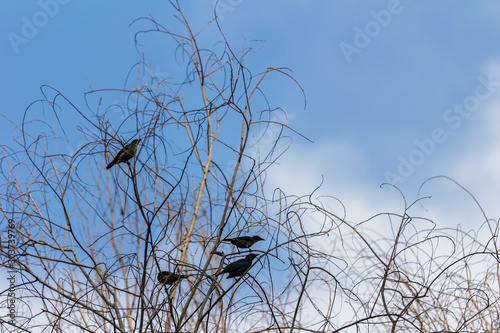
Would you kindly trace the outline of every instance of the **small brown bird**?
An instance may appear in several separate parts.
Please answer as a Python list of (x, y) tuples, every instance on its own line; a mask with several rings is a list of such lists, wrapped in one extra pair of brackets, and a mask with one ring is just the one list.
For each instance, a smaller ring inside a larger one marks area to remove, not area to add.
[(240, 236), (242, 237), (230, 238), (226, 238), (221, 241), (224, 241), (229, 242), (239, 248), (249, 248), (255, 244), (256, 242), (264, 240), (264, 239), (258, 236)]
[(187, 276), (173, 273), (166, 271), (161, 271), (160, 273), (159, 271), (157, 278), (160, 283), (163, 284), (171, 285)]
[(135, 139), (129, 144), (125, 146), (107, 166), (106, 168), (107, 170), (111, 168), (113, 166), (118, 163), (126, 162), (135, 156), (137, 148), (138, 145), (141, 140), (142, 139)]

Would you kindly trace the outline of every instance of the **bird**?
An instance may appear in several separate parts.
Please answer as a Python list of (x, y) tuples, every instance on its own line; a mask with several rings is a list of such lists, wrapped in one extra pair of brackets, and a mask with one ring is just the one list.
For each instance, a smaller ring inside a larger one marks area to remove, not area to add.
[(230, 238), (226, 238), (221, 241), (225, 241), (229, 242), (239, 248), (249, 248), (255, 244), (256, 242), (264, 240), (264, 239), (258, 236), (240, 236), (242, 237)]
[(163, 284), (171, 285), (180, 280), (186, 277), (187, 276), (173, 273), (166, 271), (160, 271), (158, 274), (157, 278), (160, 283)]
[(216, 276), (218, 276), (225, 273), (229, 273), (227, 277), (228, 278), (242, 276), (249, 269), (252, 264), (253, 259), (257, 257), (257, 255), (255, 254), (249, 254), (243, 259), (241, 259), (231, 263), (226, 266), (221, 272), (216, 274)]
[(137, 149), (138, 143), (142, 140), (140, 139), (135, 139), (129, 144), (124, 147), (107, 166), (106, 168), (107, 170), (111, 168), (113, 166), (118, 163), (126, 162), (131, 159), (135, 154)]

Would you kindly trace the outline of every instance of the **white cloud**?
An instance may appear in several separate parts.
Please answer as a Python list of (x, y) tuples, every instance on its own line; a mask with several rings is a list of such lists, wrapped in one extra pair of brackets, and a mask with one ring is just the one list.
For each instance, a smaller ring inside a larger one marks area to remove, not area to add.
[[(403, 211), (404, 203), (399, 194), (386, 188), (381, 189), (379, 181), (369, 178), (369, 168), (372, 163), (362, 150), (346, 142), (319, 141), (315, 144), (301, 145), (293, 145), (290, 149), (269, 172), (268, 185), (272, 188), (280, 187), (289, 195), (308, 195), (320, 184), (324, 175), (324, 183), (314, 196), (327, 195), (337, 198), (345, 205), (347, 213), (347, 221), (362, 221), (378, 213)], [(404, 193), (408, 205), (418, 197), (418, 190), (423, 180), (440, 175), (448, 176), (456, 181), (471, 193), (485, 210), (489, 218), (498, 218), (500, 214), (499, 200), (500, 172), (500, 89), (468, 119), (470, 125), (455, 133), (465, 140), (453, 140), (422, 165), (419, 172), (424, 178), (410, 177), (404, 185)], [(433, 219), (439, 227), (455, 228), (460, 224), (465, 229), (476, 229), (484, 220), (481, 211), (469, 194), (451, 181), (442, 178), (432, 180), (424, 185), (419, 196), (433, 196), (415, 207), (414, 213)], [(492, 73), (500, 82), (500, 66), (490, 64), (485, 73)], [(335, 205), (336, 213), (341, 213), (341, 205)]]
[[(314, 196), (327, 195), (338, 199), (347, 207), (347, 219), (353, 221), (360, 221), (368, 218), (378, 213), (396, 210), (402, 212), (404, 205), (401, 196), (395, 191), (391, 191), (389, 186), (381, 188), (378, 180), (372, 180), (368, 178), (370, 163), (366, 153), (354, 146), (344, 142), (334, 142), (330, 141), (302, 146), (294, 146), (279, 160), (279, 164), (272, 167), (269, 173), (268, 184), (272, 188), (278, 187), (282, 189), (289, 195), (307, 195), (320, 185), (324, 176), (324, 183)], [(336, 206), (340, 213), (340, 204)]]
[[(347, 143), (329, 142), (321, 142), (306, 146), (293, 146), (269, 172), (268, 185), (281, 188), (289, 195), (308, 195), (319, 185), (324, 175), (324, 184), (313, 196), (328, 195), (338, 198), (347, 208), (347, 220), (355, 224), (379, 213), (391, 212), (402, 214), (404, 207), (403, 201), (397, 192), (380, 188), (377, 182), (368, 178), (369, 158), (363, 151)], [(410, 244), (419, 244), (405, 249), (396, 262), (405, 268), (416, 282), (427, 283), (441, 271), (455, 260), (475, 251), (482, 251), (481, 245), (473, 241), (480, 240), (485, 245), (492, 235), (484, 223), (484, 218), (474, 201), (466, 192), (449, 180), (435, 179), (425, 185), (421, 194), (433, 196), (410, 209), (410, 215), (432, 219), (437, 229), (432, 235), (448, 235), (449, 238), (437, 238), (421, 243), (417, 243), (428, 236), (428, 232), (434, 225), (427, 220), (415, 218), (405, 230), (398, 251)], [(471, 137), (467, 146), (448, 150), (431, 162), (422, 165), (423, 171), (429, 174), (439, 169), (439, 174), (449, 175), (471, 192), (489, 208), (498, 206), (498, 185), (500, 181), (500, 134), (495, 128), (500, 116), (494, 112), (500, 105), (495, 102), (488, 106), (485, 115), (465, 135)], [(369, 296), (377, 286), (369, 284), (382, 276), (382, 266), (374, 259), (367, 246), (353, 232), (349, 233), (344, 230), (343, 234), (334, 233), (311, 240), (310, 244), (313, 248), (331, 252), (336, 256), (335, 265), (330, 270), (345, 287), (352, 288), (367, 302), (372, 301)], [(386, 214), (370, 221), (358, 229), (371, 243), (381, 257), (386, 258), (392, 245), (391, 238), (399, 226), (400, 220), (396, 217), (390, 220)], [(473, 279), (484, 276), (493, 260), (490, 256), (476, 256), (468, 262)], [(349, 322), (354, 316), (347, 307), (339, 310), (333, 320), (337, 323)], [(407, 204), (411, 204), (416, 197), (420, 184), (413, 179), (407, 184), (413, 186), (413, 193), (403, 193), (407, 198)], [(438, 292), (441, 285), (455, 282), (443, 275), (434, 287)], [(461, 263), (450, 266), (449, 275), (461, 275)], [(324, 299), (326, 291), (318, 290), (309, 292), (312, 298)], [(311, 227), (310, 220), (315, 220), (314, 214), (305, 214), (304, 226)], [(336, 213), (341, 213), (341, 206), (331, 201)], [(314, 310), (307, 306), (306, 313), (314, 317)], [(490, 137), (487, 143), (483, 143), (484, 136)]]

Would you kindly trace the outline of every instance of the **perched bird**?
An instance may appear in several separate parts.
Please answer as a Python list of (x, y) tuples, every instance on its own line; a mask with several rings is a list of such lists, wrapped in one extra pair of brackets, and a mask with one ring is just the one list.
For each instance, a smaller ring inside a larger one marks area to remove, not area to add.
[(264, 240), (264, 239), (258, 236), (241, 236), (243, 237), (230, 238), (226, 238), (221, 241), (225, 241), (229, 242), (239, 248), (249, 248), (255, 244), (256, 242)]
[(135, 154), (137, 149), (138, 143), (142, 140), (140, 139), (135, 139), (129, 144), (125, 146), (107, 166), (106, 169), (110, 169), (113, 166), (118, 163), (126, 162), (131, 159)]
[(229, 273), (227, 277), (228, 278), (242, 276), (249, 269), (252, 264), (253, 259), (257, 257), (257, 255), (255, 254), (249, 254), (243, 259), (241, 259), (227, 265), (220, 273), (216, 274), (216, 276), (226, 273)]
[(173, 273), (166, 271), (160, 271), (158, 274), (157, 278), (160, 283), (163, 284), (171, 285), (180, 280), (186, 277), (187, 276)]

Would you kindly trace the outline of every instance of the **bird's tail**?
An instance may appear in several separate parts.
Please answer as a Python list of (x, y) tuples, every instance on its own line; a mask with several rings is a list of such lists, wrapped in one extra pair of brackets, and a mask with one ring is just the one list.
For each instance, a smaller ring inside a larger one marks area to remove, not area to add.
[(106, 168), (106, 170), (108, 170), (113, 166), (116, 164), (114, 160), (108, 164)]

